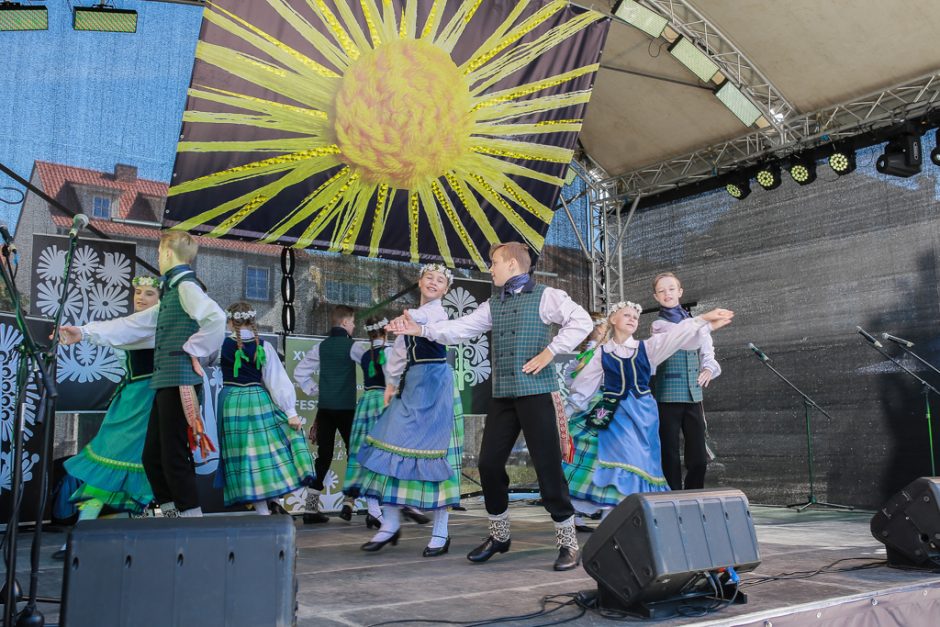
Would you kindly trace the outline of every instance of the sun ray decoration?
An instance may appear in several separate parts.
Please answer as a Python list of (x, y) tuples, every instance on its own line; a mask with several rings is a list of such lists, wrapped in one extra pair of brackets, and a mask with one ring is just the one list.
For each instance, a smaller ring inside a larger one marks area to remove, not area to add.
[(564, 0), (256, 0), (209, 0), (206, 5), (164, 224), (202, 234), (378, 257), (484, 268), (489, 244), (519, 239), (540, 251), (588, 103), (609, 21), (599, 13), (571, 7)]

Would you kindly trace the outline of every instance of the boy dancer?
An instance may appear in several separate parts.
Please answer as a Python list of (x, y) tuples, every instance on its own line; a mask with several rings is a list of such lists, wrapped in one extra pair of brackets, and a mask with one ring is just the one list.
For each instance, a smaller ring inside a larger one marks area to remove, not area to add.
[[(714, 355), (714, 348), (710, 334), (703, 332), (699, 350), (680, 350), (657, 367), (651, 386), (659, 408), (659, 430), (661, 442), (663, 471), (671, 490), (704, 488), (704, 479), (708, 460), (705, 437), (706, 427), (702, 402), (702, 388), (707, 387), (710, 381), (720, 375), (721, 369)], [(652, 334), (662, 333), (691, 316), (680, 304), (683, 291), (680, 281), (672, 272), (657, 274), (653, 282), (654, 297), (660, 306), (659, 318), (652, 323)], [(686, 475), (683, 483), (680, 453), (680, 431), (684, 439)]]
[[(574, 524), (574, 514), (561, 466), (561, 452), (552, 393), (558, 390), (557, 376), (551, 363), (556, 353), (572, 351), (593, 328), (590, 316), (563, 291), (538, 284), (528, 274), (531, 264), (528, 248), (518, 241), (495, 245), (491, 250), (491, 272), (496, 294), (470, 314), (461, 318), (419, 326), (406, 313), (387, 328), (397, 333), (417, 335), (445, 344), (457, 344), (492, 330), (493, 396), (485, 424), (479, 460), (479, 468), (489, 522), (489, 538), (466, 556), (473, 562), (484, 562), (497, 553), (505, 553), (511, 545), (508, 505), (509, 481), (505, 465), (521, 429), (524, 436), (536, 470), (543, 502), (555, 523), (558, 557), (554, 564), (554, 570), (571, 570), (581, 562)], [(551, 324), (561, 327), (555, 338), (551, 338)]]
[(102, 323), (97, 327), (61, 327), (62, 344), (74, 344), (87, 335), (90, 341), (97, 342), (95, 332), (101, 331), (111, 343), (134, 347), (135, 343), (145, 347), (149, 339), (154, 342), (154, 365), (150, 385), (156, 392), (145, 439), (142, 461), (147, 478), (163, 514), (168, 517), (201, 517), (188, 432), (188, 422), (184, 406), (184, 397), (189, 395), (188, 389), (202, 384), (203, 374), (199, 359), (208, 359), (219, 351), (225, 336), (226, 315), (217, 303), (207, 296), (190, 265), (199, 250), (195, 239), (184, 231), (165, 231), (161, 237), (158, 252), (159, 269), (163, 274), (163, 287), (159, 305), (124, 318)]

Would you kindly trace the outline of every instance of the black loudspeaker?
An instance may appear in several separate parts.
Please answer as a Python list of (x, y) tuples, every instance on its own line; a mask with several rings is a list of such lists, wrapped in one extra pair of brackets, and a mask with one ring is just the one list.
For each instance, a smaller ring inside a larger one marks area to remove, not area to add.
[(295, 530), (292, 517), (272, 515), (165, 519), (161, 518), (80, 521), (69, 535), (62, 594), (61, 625), (69, 627), (125, 627), (162, 627), (180, 625), (232, 627), (293, 626), (296, 605), (295, 558)]
[(886, 546), (889, 566), (904, 568), (915, 568), (935, 571), (940, 570), (940, 504), (940, 477), (920, 477), (889, 499), (885, 504), (872, 518), (870, 524), (872, 535)]
[[(651, 609), (659, 602), (674, 602), (705, 595), (723, 596), (718, 581), (719, 577), (736, 581), (737, 577), (726, 570), (730, 566), (737, 573), (753, 570), (760, 564), (758, 544), (746, 497), (741, 491), (732, 489), (715, 489), (633, 494), (629, 496), (608, 515), (591, 536), (583, 550), (583, 565), (588, 574), (598, 582), (598, 605), (606, 609), (634, 612), (653, 617), (659, 616)], [(738, 594), (734, 600), (743, 601)]]

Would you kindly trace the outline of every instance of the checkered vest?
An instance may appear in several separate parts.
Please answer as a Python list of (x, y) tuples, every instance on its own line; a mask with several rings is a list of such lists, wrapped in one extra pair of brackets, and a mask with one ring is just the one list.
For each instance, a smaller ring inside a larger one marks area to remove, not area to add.
[(551, 363), (536, 376), (521, 372), (523, 365), (544, 350), (551, 341), (551, 326), (544, 323), (539, 316), (539, 306), (545, 286), (531, 283), (522, 291), (501, 301), (498, 292), (489, 300), (492, 320), (492, 344), (491, 353), (493, 364), (492, 396), (496, 398), (513, 398), (558, 391), (558, 384), (555, 369)]
[(334, 328), (331, 333), (319, 346), (320, 367), (318, 407), (325, 409), (347, 410), (354, 409), (356, 404), (356, 387), (355, 364), (349, 357), (353, 342), (352, 338), (343, 330)]
[(165, 287), (159, 305), (154, 354), (154, 369), (150, 384), (151, 389), (157, 389), (187, 385), (200, 385), (203, 379), (194, 372), (190, 356), (183, 351), (183, 344), (200, 329), (198, 323), (187, 314), (181, 304), (179, 290), (181, 284), (188, 281), (199, 284), (194, 275), (190, 273)]
[(702, 387), (696, 381), (701, 368), (699, 350), (680, 350), (658, 366), (652, 381), (652, 387), (656, 401), (661, 402), (695, 403), (703, 401)]

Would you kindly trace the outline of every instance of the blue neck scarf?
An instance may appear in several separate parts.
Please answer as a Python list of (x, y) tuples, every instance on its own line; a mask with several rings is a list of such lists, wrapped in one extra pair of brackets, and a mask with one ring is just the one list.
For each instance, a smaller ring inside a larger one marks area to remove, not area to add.
[(169, 270), (162, 276), (161, 297), (170, 286), (170, 282), (176, 277), (184, 273), (193, 271), (189, 264), (181, 264), (174, 267)]
[(691, 315), (680, 305), (668, 308), (664, 307), (661, 307), (659, 313), (659, 317), (674, 323), (678, 323), (687, 318), (691, 318)]
[(507, 280), (502, 289), (500, 296), (500, 300), (503, 301), (507, 296), (511, 296), (518, 290), (526, 285), (529, 280), (529, 275), (524, 273), (524, 274), (517, 275)]

